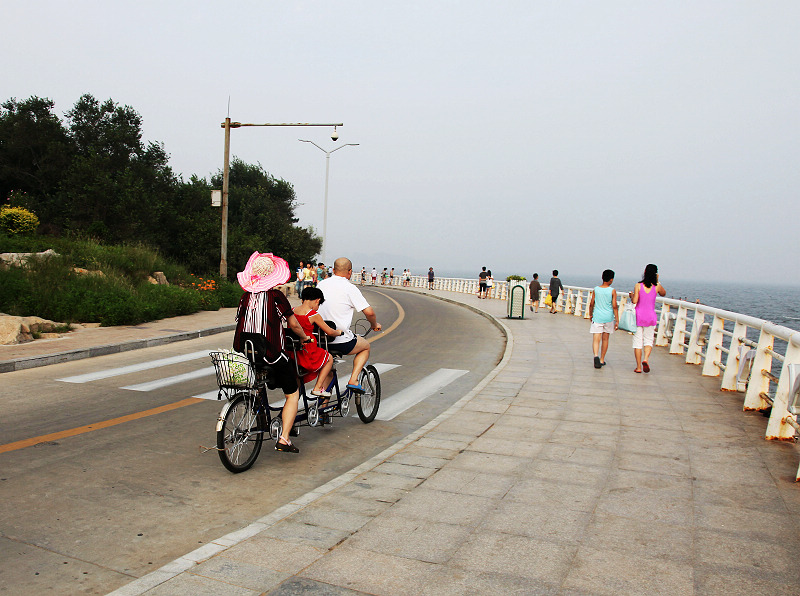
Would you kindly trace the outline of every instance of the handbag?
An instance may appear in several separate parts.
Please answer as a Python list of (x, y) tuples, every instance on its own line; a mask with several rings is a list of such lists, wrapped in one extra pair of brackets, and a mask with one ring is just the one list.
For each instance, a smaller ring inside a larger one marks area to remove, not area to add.
[(620, 316), (618, 329), (632, 333), (636, 333), (637, 327), (635, 305), (628, 302)]

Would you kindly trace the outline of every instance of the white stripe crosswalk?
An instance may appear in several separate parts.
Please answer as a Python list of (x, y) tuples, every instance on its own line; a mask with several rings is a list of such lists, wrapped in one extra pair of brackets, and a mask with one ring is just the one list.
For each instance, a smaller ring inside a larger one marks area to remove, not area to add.
[[(421, 402), (468, 372), (464, 370), (442, 368), (413, 384), (390, 396), (383, 394), (377, 420), (390, 421), (408, 409)], [(208, 351), (201, 351), (188, 354), (155, 360), (138, 364), (108, 369), (85, 374), (61, 378), (56, 380), (69, 383), (85, 383), (144, 371), (208, 357)], [(185, 373), (121, 387), (126, 390), (141, 392), (153, 391), (192, 380), (215, 375), (215, 368), (211, 366)], [(402, 365), (382, 363), (374, 364), (380, 376)], [(218, 397), (218, 389), (193, 395), (193, 397), (217, 401)], [(347, 374), (340, 376), (339, 386), (341, 392), (346, 390)]]

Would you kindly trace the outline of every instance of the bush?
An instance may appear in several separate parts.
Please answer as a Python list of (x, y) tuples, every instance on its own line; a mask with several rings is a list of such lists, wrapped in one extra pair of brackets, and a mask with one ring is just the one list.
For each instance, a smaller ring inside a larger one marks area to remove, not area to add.
[(523, 276), (515, 275), (511, 275), (506, 278), (507, 283), (513, 280), (518, 281), (526, 281), (526, 278)]
[(11, 235), (29, 235), (34, 234), (39, 225), (39, 219), (35, 214), (22, 207), (3, 207), (0, 211), (0, 229)]

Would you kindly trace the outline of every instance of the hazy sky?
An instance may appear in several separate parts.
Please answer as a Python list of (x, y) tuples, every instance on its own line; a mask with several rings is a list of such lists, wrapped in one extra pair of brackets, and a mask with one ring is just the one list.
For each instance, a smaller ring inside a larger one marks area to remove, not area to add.
[(476, 271), (483, 265), (502, 272), (523, 274), (559, 268), (563, 278), (614, 268), (619, 276), (636, 277), (647, 262), (657, 262), (664, 278), (800, 283), (800, 36), (800, 1), (649, 1), (338, 1), (50, 1), (29, 0), (4, 7), (0, 98), (49, 97), (61, 116), (85, 93), (134, 107), (143, 117), (146, 140), (163, 142), (177, 173), (207, 177), (223, 167), (223, 122), (230, 98), (230, 117), (241, 122), (343, 122), (338, 143), (331, 142), (328, 128), (245, 128), (232, 131), (232, 154), (294, 184), (302, 223), (322, 230), (325, 154), (298, 138), (311, 139), (329, 151), (344, 143), (361, 143), (331, 155), (327, 256), (350, 255), (359, 266)]

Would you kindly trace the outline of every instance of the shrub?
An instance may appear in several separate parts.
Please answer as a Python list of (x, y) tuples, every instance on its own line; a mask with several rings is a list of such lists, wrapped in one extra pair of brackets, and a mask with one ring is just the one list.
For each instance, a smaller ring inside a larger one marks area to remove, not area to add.
[(39, 219), (35, 214), (22, 207), (3, 207), (0, 211), (0, 228), (10, 235), (30, 235), (34, 233), (39, 225)]
[(523, 276), (515, 275), (511, 275), (506, 278), (507, 279), (505, 280), (509, 282), (513, 280), (518, 281), (526, 281), (526, 278)]

